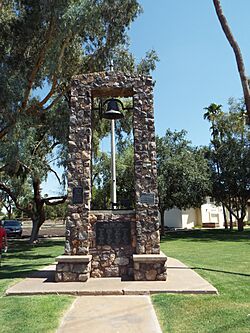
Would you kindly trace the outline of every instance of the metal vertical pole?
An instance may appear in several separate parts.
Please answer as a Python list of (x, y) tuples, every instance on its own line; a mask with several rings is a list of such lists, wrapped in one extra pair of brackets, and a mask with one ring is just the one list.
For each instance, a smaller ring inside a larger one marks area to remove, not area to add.
[[(116, 187), (116, 158), (115, 153), (116, 155), (115, 146), (115, 121), (113, 118), (111, 121), (111, 201), (112, 209), (116, 209), (117, 207)], [(111, 59), (110, 64), (110, 70), (112, 73), (113, 69), (113, 59)]]
[(116, 191), (116, 168), (115, 143), (115, 121), (113, 118), (111, 121), (111, 177), (112, 183), (111, 188), (111, 197), (112, 209), (116, 209), (117, 202)]

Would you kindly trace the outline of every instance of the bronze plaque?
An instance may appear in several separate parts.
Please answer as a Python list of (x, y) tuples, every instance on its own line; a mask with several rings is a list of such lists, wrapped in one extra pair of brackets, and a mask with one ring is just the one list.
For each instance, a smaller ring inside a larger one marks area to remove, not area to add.
[(80, 187), (73, 187), (73, 198), (72, 203), (75, 204), (82, 204), (83, 202), (83, 188), (79, 186)]
[(151, 205), (154, 205), (155, 203), (155, 194), (153, 193), (142, 193), (140, 197), (140, 203)]
[(96, 245), (102, 245), (117, 246), (117, 247), (129, 245), (131, 244), (131, 223), (129, 222), (123, 222), (118, 221), (114, 222), (97, 222), (96, 225)]

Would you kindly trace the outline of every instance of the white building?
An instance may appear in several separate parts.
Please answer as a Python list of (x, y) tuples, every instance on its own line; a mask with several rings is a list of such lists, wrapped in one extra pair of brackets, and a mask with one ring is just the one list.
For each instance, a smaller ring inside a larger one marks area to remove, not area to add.
[[(170, 209), (164, 212), (164, 226), (171, 228), (190, 229), (196, 226), (199, 226), (211, 228), (217, 228), (215, 227), (224, 228), (224, 219), (222, 206), (216, 206), (212, 201), (211, 203), (211, 198), (207, 197), (206, 199), (206, 203), (201, 206), (201, 208), (192, 208), (185, 210), (181, 210), (177, 208)], [(246, 220), (248, 220), (250, 211), (248, 210)], [(226, 212), (227, 216), (227, 220), (229, 221), (229, 214), (230, 213)], [(235, 223), (235, 219), (233, 216), (233, 220)]]

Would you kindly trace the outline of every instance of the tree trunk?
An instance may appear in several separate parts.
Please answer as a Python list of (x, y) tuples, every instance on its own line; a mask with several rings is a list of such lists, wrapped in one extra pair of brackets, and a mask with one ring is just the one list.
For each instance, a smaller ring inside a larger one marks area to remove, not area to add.
[(244, 218), (242, 217), (241, 217), (237, 220), (238, 224), (238, 231), (241, 231), (239, 232), (244, 231), (244, 220), (243, 222)]
[(12, 217), (12, 209), (9, 209), (7, 210), (8, 216), (9, 221)]
[(235, 39), (231, 31), (225, 16), (224, 16), (220, 2), (220, 0), (213, 0), (213, 1), (217, 16), (220, 22), (221, 26), (228, 41), (233, 49), (235, 56), (239, 74), (243, 90), (244, 98), (248, 117), (250, 120), (250, 91), (247, 76), (246, 76), (244, 63), (240, 48)]
[(230, 216), (229, 214), (230, 220), (230, 231), (234, 230), (233, 229), (233, 216), (231, 210), (229, 212)]
[(226, 205), (222, 204), (223, 211), (224, 221), (224, 226), (226, 230), (228, 230), (228, 226), (226, 213), (225, 206)]
[(31, 219), (32, 217), (32, 229), (31, 236), (29, 241), (30, 243), (34, 243), (38, 238), (39, 229), (44, 222), (45, 220), (45, 211), (44, 206), (45, 202), (44, 201), (41, 197), (40, 184), (40, 179), (36, 178), (34, 179), (33, 180), (34, 199), (34, 203), (33, 212)]
[(8, 217), (9, 221), (12, 217), (12, 207), (9, 199), (7, 199), (7, 203), (4, 202), (2, 203), (7, 212)]
[(161, 211), (160, 209), (161, 221), (161, 236), (164, 236), (165, 234), (164, 218), (164, 214), (165, 210), (163, 208)]
[(39, 220), (35, 218), (33, 219), (32, 220), (32, 230), (31, 235), (29, 241), (31, 244), (37, 241), (38, 237), (39, 227)]
[(32, 230), (30, 238), (29, 243), (32, 243), (31, 244), (37, 241), (39, 233), (40, 228), (44, 222), (45, 220), (45, 216), (41, 215), (42, 216), (34, 216), (32, 219)]

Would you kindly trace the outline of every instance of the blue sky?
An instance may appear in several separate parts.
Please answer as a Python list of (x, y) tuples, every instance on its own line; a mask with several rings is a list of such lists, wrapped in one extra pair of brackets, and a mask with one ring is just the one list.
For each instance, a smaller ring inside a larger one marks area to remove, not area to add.
[[(227, 110), (227, 102), (229, 97), (239, 98), (243, 95), (233, 51), (225, 37), (218, 20), (211, 0), (139, 0), (145, 11), (133, 24), (129, 33), (131, 40), (131, 50), (139, 60), (151, 48), (155, 49), (160, 59), (153, 77), (156, 81), (155, 90), (155, 121), (157, 134), (164, 135), (166, 129), (176, 130), (187, 129), (189, 138), (195, 145), (209, 144), (209, 125), (203, 118), (203, 108), (213, 102), (224, 105), (224, 110)], [(250, 73), (250, 22), (249, 18), (250, 6), (250, 0), (222, 0), (221, 3), (225, 14), (242, 51), (245, 62), (247, 73)]]
[[(213, 102), (224, 106), (224, 110), (227, 110), (227, 102), (229, 97), (241, 98), (242, 90), (233, 52), (222, 31), (213, 6), (212, 0), (139, 0), (144, 9), (144, 13), (140, 15), (132, 25), (129, 34), (131, 41), (131, 50), (139, 61), (149, 49), (155, 49), (160, 59), (153, 77), (156, 82), (154, 94), (155, 98), (155, 119), (156, 131), (159, 136), (164, 135), (167, 128), (179, 130), (184, 129), (188, 131), (188, 137), (194, 145), (205, 145), (209, 143), (209, 125), (203, 118), (204, 108)], [(230, 24), (232, 31), (240, 46), (244, 59), (247, 73), (250, 73), (250, 22), (249, 18), (250, 0), (221, 0), (224, 12)], [(42, 193), (56, 194), (59, 189), (58, 182), (54, 176), (50, 175)]]

